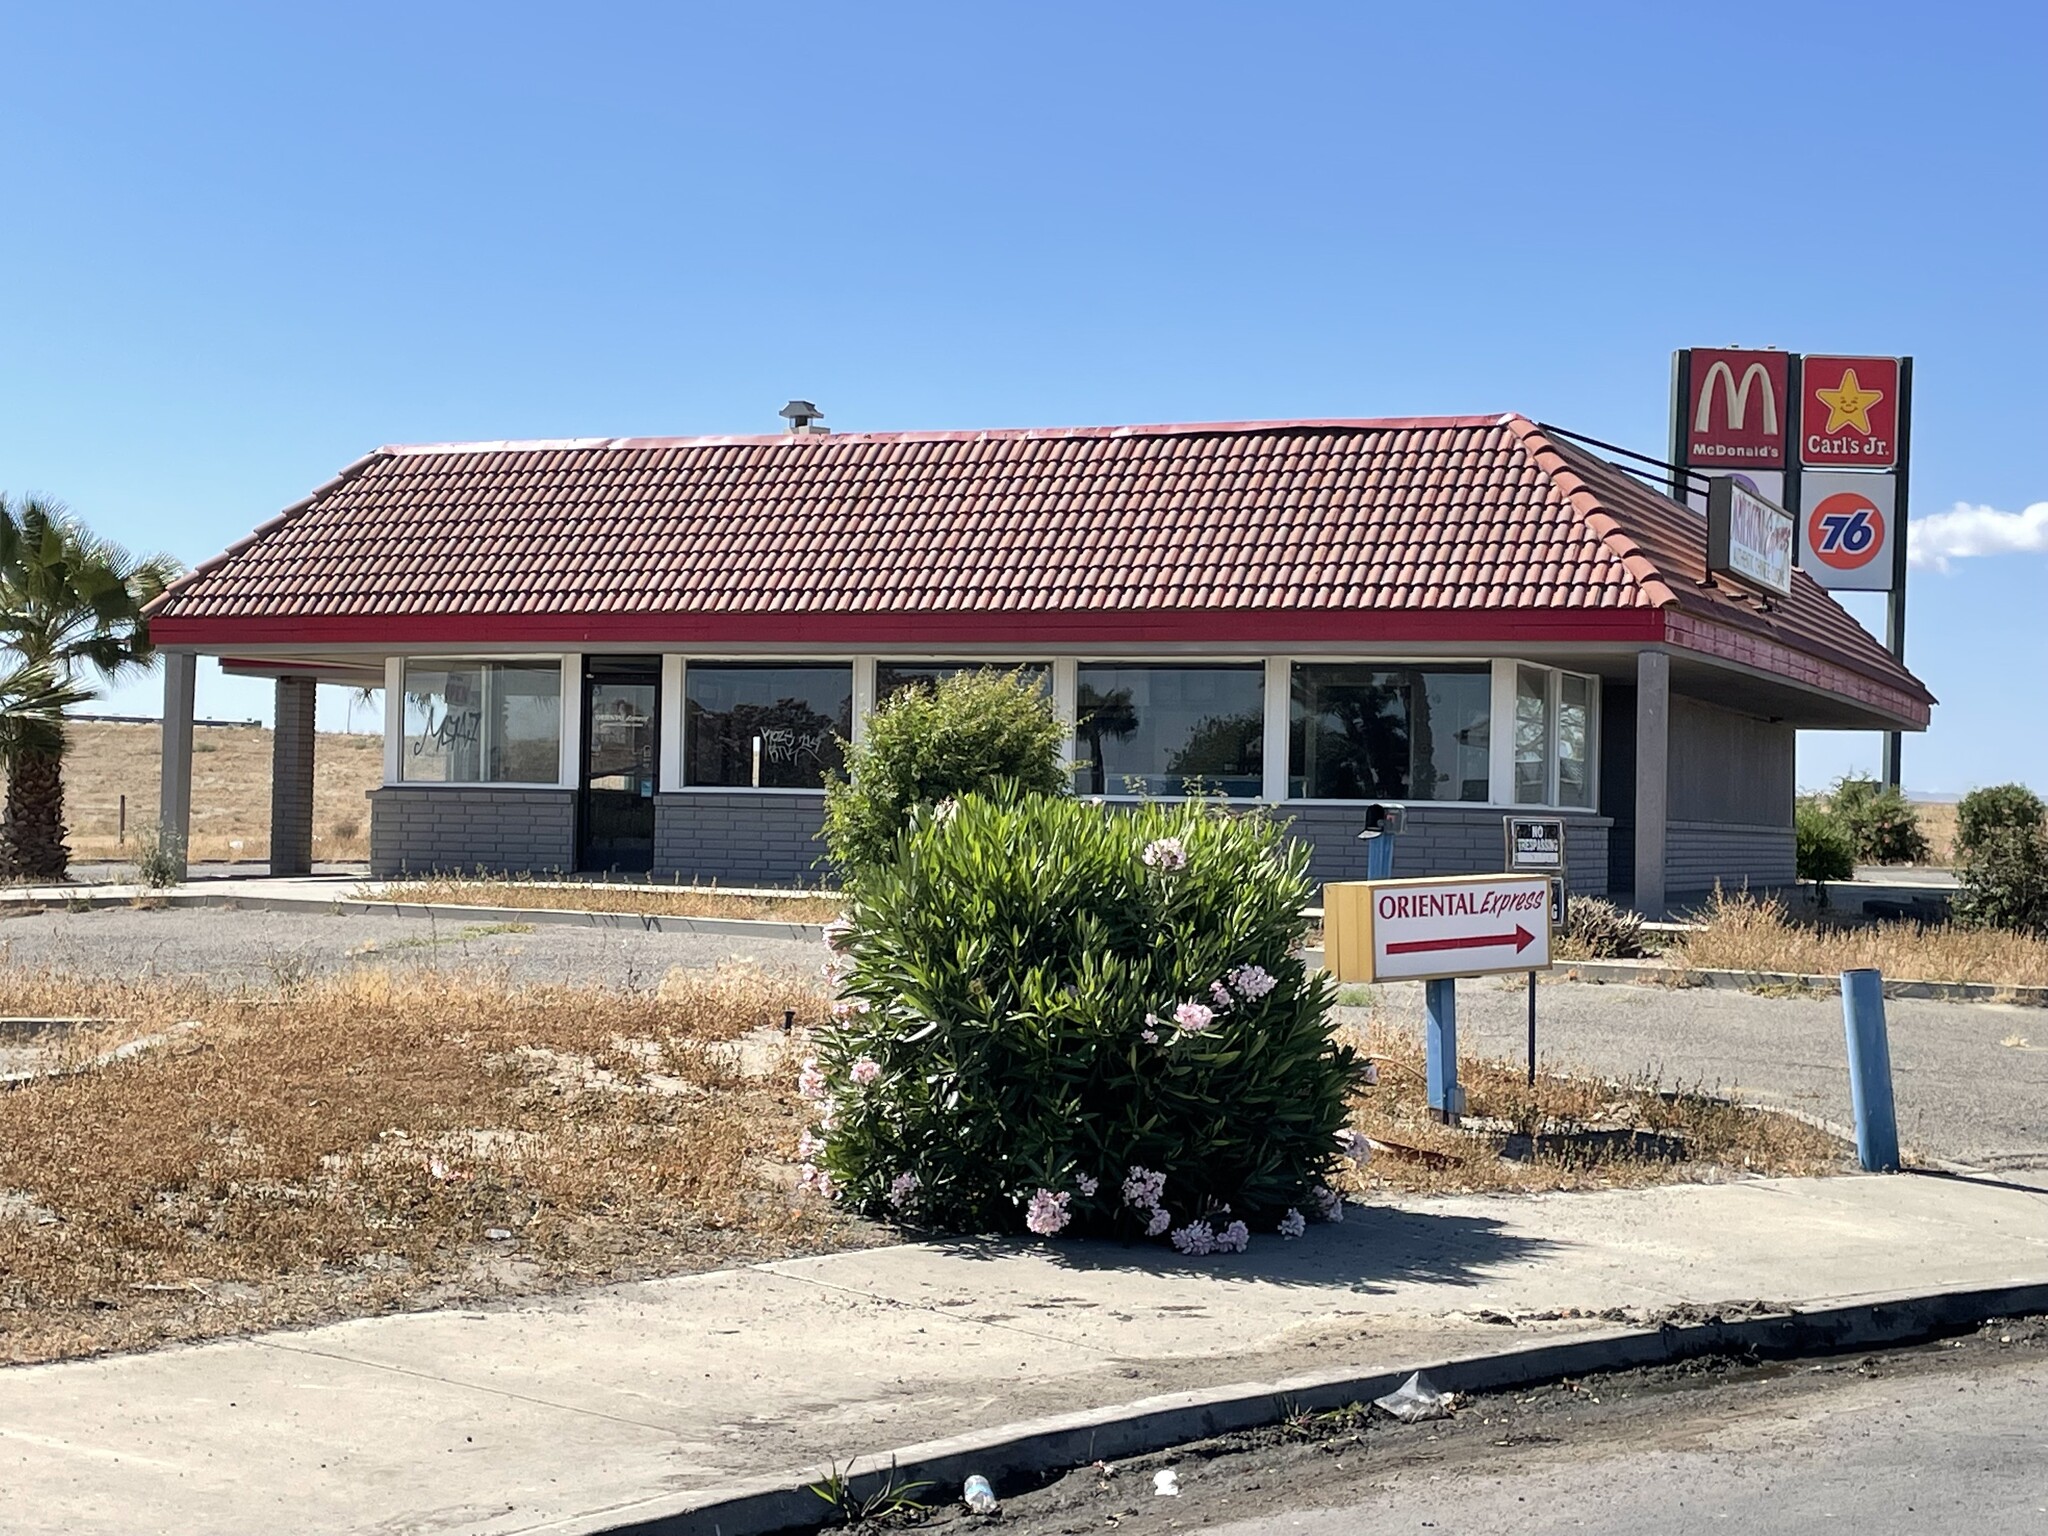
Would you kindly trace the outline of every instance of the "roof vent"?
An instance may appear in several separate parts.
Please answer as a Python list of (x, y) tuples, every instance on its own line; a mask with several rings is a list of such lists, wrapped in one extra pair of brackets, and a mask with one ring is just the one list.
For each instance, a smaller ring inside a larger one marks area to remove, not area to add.
[(826, 434), (830, 430), (821, 424), (822, 413), (817, 405), (806, 400), (795, 399), (788, 401), (778, 414), (789, 422), (788, 431), (794, 434)]

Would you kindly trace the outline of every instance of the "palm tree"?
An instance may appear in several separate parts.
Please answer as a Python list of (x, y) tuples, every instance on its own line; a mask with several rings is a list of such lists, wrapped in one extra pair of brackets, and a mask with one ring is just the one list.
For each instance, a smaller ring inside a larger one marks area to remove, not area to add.
[(0, 751), (7, 777), (5, 815), (0, 824), (0, 857), (15, 878), (61, 880), (68, 868), (63, 799), (64, 710), (96, 696), (88, 674), (104, 682), (153, 663), (142, 607), (174, 580), (180, 568), (166, 556), (138, 560), (119, 546), (90, 533), (61, 503), (30, 497), (13, 507), (0, 495), (0, 723)]

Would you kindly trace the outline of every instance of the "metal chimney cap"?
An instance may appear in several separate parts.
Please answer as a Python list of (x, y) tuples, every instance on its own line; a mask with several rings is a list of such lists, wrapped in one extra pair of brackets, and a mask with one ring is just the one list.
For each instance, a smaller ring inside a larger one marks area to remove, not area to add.
[(792, 399), (778, 412), (780, 416), (793, 422), (802, 423), (821, 417), (823, 413), (818, 406), (806, 400)]

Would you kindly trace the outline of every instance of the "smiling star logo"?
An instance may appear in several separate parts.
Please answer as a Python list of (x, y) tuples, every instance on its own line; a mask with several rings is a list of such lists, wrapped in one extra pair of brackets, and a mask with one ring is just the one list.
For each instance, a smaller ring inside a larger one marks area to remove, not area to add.
[(1818, 389), (1814, 395), (1829, 408), (1829, 417), (1825, 432), (1831, 435), (1847, 427), (1866, 437), (1872, 432), (1868, 414), (1870, 409), (1884, 398), (1883, 392), (1861, 387), (1855, 368), (1843, 370), (1839, 384), (1834, 390)]

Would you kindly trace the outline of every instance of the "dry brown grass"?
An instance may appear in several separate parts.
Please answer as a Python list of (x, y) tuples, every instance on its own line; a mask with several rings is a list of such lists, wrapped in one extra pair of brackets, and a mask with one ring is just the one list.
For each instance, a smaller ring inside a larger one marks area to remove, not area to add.
[(133, 1059), (0, 1092), (0, 1361), (40, 1360), (480, 1296), (511, 1294), (861, 1243), (871, 1232), (794, 1193), (787, 1158), (801, 1126), (780, 1021), (785, 1007), (816, 1019), (824, 1001), (805, 984), (736, 968), (674, 973), (658, 994), (563, 988), (511, 991), (481, 978), (366, 973), (264, 996), (163, 984), (96, 983), (48, 973), (0, 972), (0, 1015), (95, 1017), (116, 1021), (75, 1031), (63, 1046), (74, 1065), (121, 1039), (164, 1031), (164, 1043)]
[(840, 896), (819, 894), (758, 896), (730, 893), (707, 887), (664, 886), (653, 884), (575, 884), (522, 879), (442, 877), (388, 882), (361, 891), (358, 898), (438, 905), (615, 912), (639, 915), (785, 919), (805, 923), (824, 923), (841, 914), (845, 902)]
[(1792, 920), (1779, 903), (1746, 895), (1720, 895), (1703, 913), (1704, 928), (1682, 936), (1663, 956), (1668, 963), (1679, 967), (1834, 976), (1847, 969), (1875, 967), (1894, 980), (1963, 981), (2005, 986), (2048, 986), (2048, 942), (2005, 932), (1903, 923), (1833, 926)]
[(1958, 808), (1956, 802), (1928, 802), (1914, 801), (1913, 807), (1918, 817), (1918, 825), (1930, 844), (1929, 863), (1936, 866), (1949, 866), (1953, 861)]
[(1742, 1107), (1702, 1091), (1664, 1091), (1649, 1081), (1619, 1084), (1540, 1071), (1532, 1088), (1523, 1065), (1461, 1056), (1458, 1073), (1467, 1096), (1466, 1124), (1456, 1130), (1438, 1123), (1427, 1108), (1423, 1045), (1416, 1031), (1375, 1018), (1346, 1036), (1380, 1066), (1380, 1084), (1359, 1094), (1352, 1124), (1381, 1145), (1368, 1167), (1346, 1178), (1350, 1192), (1440, 1193), (1574, 1190), (1716, 1180), (1747, 1175), (1811, 1175), (1844, 1171), (1850, 1163), (1846, 1147), (1825, 1132), (1787, 1115)]
[[(155, 724), (71, 723), (65, 766), (66, 809), (74, 860), (133, 859), (138, 827), (157, 816), (161, 731)], [(202, 727), (195, 730), (190, 857), (196, 861), (260, 860), (268, 856), (272, 733), (265, 727)], [(315, 745), (315, 859), (356, 860), (368, 857), (369, 805), (366, 795), (382, 778), (382, 738), (375, 735), (320, 733)], [(127, 842), (118, 840), (120, 796), (127, 798)]]

